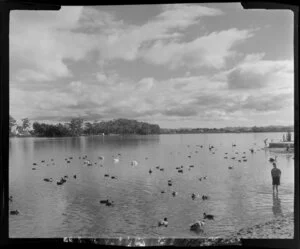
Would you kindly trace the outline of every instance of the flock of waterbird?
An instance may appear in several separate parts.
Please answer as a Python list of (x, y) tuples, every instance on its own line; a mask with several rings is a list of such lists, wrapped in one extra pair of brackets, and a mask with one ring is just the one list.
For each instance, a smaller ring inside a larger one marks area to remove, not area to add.
[[(214, 215), (210, 214), (206, 214), (204, 211), (203, 218), (190, 225), (190, 230), (196, 232), (203, 232), (202, 228), (205, 224), (205, 220), (214, 220)], [(89, 167), (93, 166), (97, 166), (103, 167), (104, 156), (98, 156), (98, 162), (94, 162), (94, 164), (87, 158), (87, 154), (83, 156), (79, 156), (78, 159), (82, 160), (83, 166)], [(245, 151), (241, 152), (235, 151), (234, 156), (230, 156), (232, 160), (236, 160), (239, 162), (246, 162), (247, 160)], [(208, 200), (210, 197), (206, 195), (199, 196), (201, 195), (192, 192), (191, 197), (193, 201), (197, 198), (202, 198), (203, 201)], [(114, 201), (108, 199), (104, 199), (99, 201), (100, 204), (104, 204), (106, 206), (111, 206), (111, 207), (115, 205)], [(52, 166), (57, 165), (52, 157), (48, 163), (41, 159), (41, 166)], [(167, 227), (168, 225), (168, 218), (165, 217), (157, 223), (160, 228), (162, 226)], [(66, 183), (69, 176), (65, 175), (56, 182), (57, 185), (62, 185)], [(115, 164), (120, 162), (121, 153), (117, 154), (117, 156), (113, 156), (113, 161)], [(177, 167), (176, 168), (177, 172), (183, 174), (185, 169), (187, 169), (182, 165)], [(216, 151), (215, 146), (209, 145), (208, 150), (214, 155)], [(74, 157), (68, 157), (64, 159), (67, 165), (71, 163)], [(109, 178), (117, 180), (117, 176), (111, 176), (108, 174), (104, 174), (104, 178)], [(134, 160), (130, 162), (130, 165), (135, 167), (138, 166), (138, 162)], [(12, 215), (19, 215), (19, 210), (13, 210), (9, 212)], [(54, 182), (53, 178), (42, 178), (46, 182)], [(199, 181), (206, 180), (208, 176), (197, 177)], [(174, 184), (171, 178), (167, 181), (168, 186), (171, 186)], [(36, 170), (39, 163), (33, 163), (32, 170)], [(189, 171), (194, 168), (194, 165), (188, 165), (187, 170)], [(172, 195), (173, 197), (177, 196), (178, 192), (172, 190)], [(230, 157), (227, 151), (224, 156), (224, 159), (228, 159)], [(268, 159), (271, 163), (276, 161), (276, 157)], [(155, 168), (160, 171), (164, 171), (164, 168), (157, 166)], [(150, 175), (155, 171), (150, 168), (148, 172)], [(10, 196), (8, 201), (12, 202), (14, 197)], [(73, 179), (77, 179), (77, 174), (72, 175)], [(254, 149), (252, 147), (249, 152), (254, 153)], [(196, 147), (203, 148), (203, 145), (196, 145)], [(233, 169), (233, 166), (229, 166), (228, 169)], [(232, 144), (232, 147), (236, 147), (236, 144)], [(161, 194), (166, 193), (162, 189)], [(189, 155), (186, 157), (190, 158), (193, 156)], [(195, 152), (196, 153), (200, 152), (197, 149)], [(148, 156), (144, 159), (147, 160)], [(239, 159), (238, 156), (242, 156)], [(189, 147), (191, 145), (186, 145)]]

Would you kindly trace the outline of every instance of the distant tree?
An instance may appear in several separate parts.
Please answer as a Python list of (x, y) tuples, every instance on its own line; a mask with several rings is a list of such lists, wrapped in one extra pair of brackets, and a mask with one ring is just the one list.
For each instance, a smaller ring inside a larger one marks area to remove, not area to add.
[(9, 124), (9, 135), (13, 135), (12, 130), (13, 127), (16, 126), (16, 120), (11, 116), (10, 115)]
[(28, 118), (23, 118), (22, 121), (22, 127), (23, 131), (27, 131), (30, 126), (30, 122)]
[(88, 135), (94, 134), (93, 128), (93, 124), (89, 122), (87, 122), (83, 125), (85, 126), (84, 129), (84, 133)]
[(70, 132), (72, 136), (78, 136), (82, 134), (83, 128), (82, 130), (83, 123), (83, 119), (79, 118), (74, 118), (70, 121), (69, 126)]

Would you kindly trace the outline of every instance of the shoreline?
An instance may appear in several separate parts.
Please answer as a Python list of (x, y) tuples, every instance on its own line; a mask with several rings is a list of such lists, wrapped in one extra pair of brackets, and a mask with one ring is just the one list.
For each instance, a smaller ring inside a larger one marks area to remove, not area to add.
[(243, 239), (294, 239), (294, 212), (278, 217), (272, 219), (272, 220), (262, 223), (257, 224), (253, 226), (243, 228), (222, 239), (218, 238), (214, 239), (207, 239), (209, 240), (202, 245), (220, 246), (218, 245), (241, 245)]

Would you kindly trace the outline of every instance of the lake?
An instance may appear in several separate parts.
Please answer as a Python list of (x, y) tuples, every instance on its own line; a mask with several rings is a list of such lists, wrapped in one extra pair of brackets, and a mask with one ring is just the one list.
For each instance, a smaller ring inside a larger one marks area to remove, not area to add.
[[(9, 151), (9, 195), (13, 195), (13, 201), (9, 203), (9, 210), (18, 210), (20, 215), (9, 215), (9, 237), (40, 238), (65, 237), (69, 236), (94, 237), (100, 238), (134, 236), (149, 238), (164, 237), (189, 238), (215, 236), (225, 236), (244, 227), (254, 225), (293, 211), (294, 205), (294, 155), (264, 149), (264, 138), (281, 139), (283, 133), (228, 133), (224, 134), (188, 134), (133, 136), (100, 136), (65, 138), (10, 138)], [(282, 172), (278, 198), (274, 198), (272, 193), (271, 164), (268, 159), (278, 154), (277, 163)], [(203, 217), (204, 212), (215, 215), (214, 221), (207, 220), (202, 233), (198, 234), (189, 230), (190, 224)], [(169, 227), (158, 227), (158, 220), (168, 217)], [(191, 199), (191, 193), (210, 196), (207, 201), (200, 198)], [(114, 202), (114, 206), (107, 206), (98, 202), (104, 199), (108, 199)], [(56, 183), (65, 175), (69, 176), (63, 186)], [(93, 166), (87, 166), (82, 158), (85, 154)], [(179, 173), (175, 168), (183, 166), (183, 173)], [(45, 182), (43, 178), (53, 178), (53, 182)], [(133, 160), (139, 163), (135, 166), (130, 165)], [(172, 186), (168, 186), (168, 180), (172, 180)], [(240, 160), (244, 155), (248, 161)], [(208, 179), (198, 179), (206, 175)], [(155, 168), (159, 165), (164, 171)], [(177, 192), (176, 196), (171, 195), (173, 191)], [(71, 157), (69, 164), (65, 159)], [(209, 151), (209, 145), (215, 148)], [(229, 159), (224, 159), (226, 152)], [(249, 152), (254, 147), (254, 153)], [(118, 162), (112, 159), (119, 158)], [(237, 147), (232, 147), (233, 142)], [(234, 166), (230, 171), (229, 166)], [(103, 160), (98, 158), (104, 156)], [(110, 177), (115, 175), (116, 179)]]

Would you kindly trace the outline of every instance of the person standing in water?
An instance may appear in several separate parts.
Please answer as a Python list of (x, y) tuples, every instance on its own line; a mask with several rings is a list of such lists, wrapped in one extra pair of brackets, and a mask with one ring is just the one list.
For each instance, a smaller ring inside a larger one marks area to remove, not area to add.
[(273, 194), (276, 187), (276, 191), (278, 194), (278, 185), (280, 185), (281, 170), (277, 168), (277, 166), (275, 162), (273, 164), (273, 169), (271, 171), (272, 180), (273, 190)]

